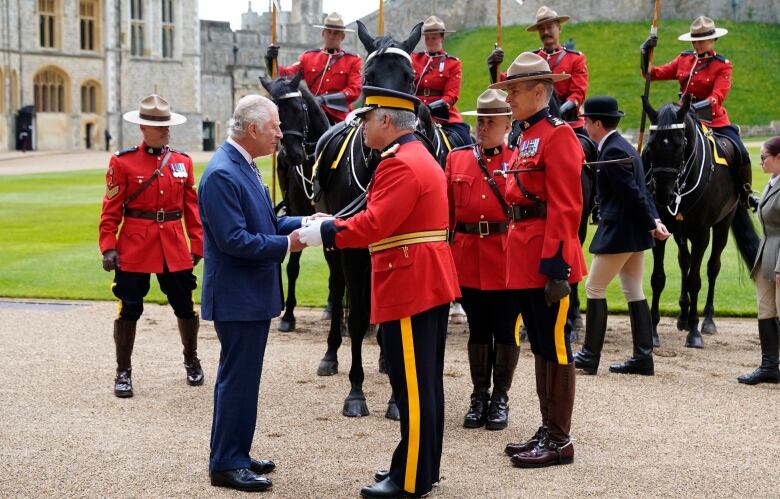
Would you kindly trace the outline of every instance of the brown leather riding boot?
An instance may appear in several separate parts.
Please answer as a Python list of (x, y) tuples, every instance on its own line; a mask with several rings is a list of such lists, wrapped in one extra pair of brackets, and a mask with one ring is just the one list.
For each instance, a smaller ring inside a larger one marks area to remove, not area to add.
[(542, 419), (542, 424), (534, 435), (527, 441), (518, 443), (509, 443), (505, 448), (505, 454), (512, 456), (518, 453), (528, 451), (536, 447), (540, 440), (545, 439), (548, 431), (548, 411), (547, 388), (547, 362), (539, 355), (535, 355), (535, 374), (537, 395), (539, 400)]
[(508, 414), (509, 410), (508, 405), (508, 393), (511, 387), (515, 370), (519, 356), (520, 349), (517, 345), (495, 344), (495, 361), (493, 371), (493, 392), (490, 401), (490, 405), (487, 416), (487, 420), (485, 425), (487, 430), (501, 430), (507, 427), (508, 423)]
[(533, 468), (572, 463), (574, 459), (574, 451), (573, 444), (569, 436), (574, 402), (575, 388), (575, 369), (573, 363), (561, 365), (555, 362), (548, 362), (548, 393), (549, 429), (547, 438), (540, 440), (536, 447), (528, 451), (518, 453), (512, 456), (511, 460), (514, 466), (525, 468)]
[(470, 407), (464, 418), (463, 426), (466, 428), (478, 428), (484, 426), (486, 420), (490, 395), (492, 359), (491, 345), (485, 344), (468, 344), (468, 356), (473, 388)]
[(114, 383), (114, 395), (120, 398), (133, 397), (133, 390), (131, 376), (131, 359), (136, 331), (136, 321), (131, 321), (120, 319), (114, 320), (114, 329), (113, 334), (116, 348), (117, 372)]
[(199, 317), (196, 313), (193, 318), (184, 319), (176, 317), (183, 347), (184, 364), (186, 371), (186, 381), (189, 386), (198, 386), (204, 384), (204, 375), (197, 354), (197, 337), (199, 329)]

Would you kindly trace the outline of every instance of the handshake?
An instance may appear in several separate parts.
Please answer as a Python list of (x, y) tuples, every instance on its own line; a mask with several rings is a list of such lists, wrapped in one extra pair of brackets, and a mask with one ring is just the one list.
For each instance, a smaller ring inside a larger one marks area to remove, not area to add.
[(322, 213), (317, 213), (303, 218), (301, 227), (290, 234), (290, 252), (300, 251), (305, 247), (322, 245), (322, 238), (320, 230), (322, 223), (336, 219), (333, 216)]

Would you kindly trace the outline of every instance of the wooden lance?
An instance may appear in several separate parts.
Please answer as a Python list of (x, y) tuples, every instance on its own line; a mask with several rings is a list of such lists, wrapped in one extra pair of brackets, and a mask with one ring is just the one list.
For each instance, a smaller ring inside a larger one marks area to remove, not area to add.
[[(648, 100), (649, 96), (651, 79), (651, 74), (650, 67), (653, 60), (654, 48), (650, 47), (647, 55), (648, 67), (645, 77), (645, 84), (643, 98), (644, 100)], [(646, 125), (647, 116), (643, 105), (640, 124), (640, 128), (637, 147), (637, 151), (641, 154), (644, 140), (644, 136)], [(655, 0), (654, 15), (649, 35), (657, 37), (660, 12), (660, 0)]]
[[(276, 196), (277, 174), (277, 156), (275, 151), (272, 155), (271, 188), (271, 194), (272, 204), (276, 207)], [(278, 0), (272, 0), (271, 4), (272, 14), (272, 44), (277, 45), (277, 17), (279, 9)], [(271, 76), (274, 80), (278, 75), (278, 63), (276, 58), (272, 59)]]

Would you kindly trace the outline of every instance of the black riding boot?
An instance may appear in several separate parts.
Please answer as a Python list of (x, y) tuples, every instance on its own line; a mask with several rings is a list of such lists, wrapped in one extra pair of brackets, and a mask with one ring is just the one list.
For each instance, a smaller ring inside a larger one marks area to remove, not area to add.
[(114, 321), (114, 338), (116, 350), (117, 368), (117, 374), (115, 380), (114, 392), (117, 397), (124, 398), (133, 396), (133, 390), (131, 378), (131, 359), (136, 331), (136, 321), (131, 321), (119, 319)]
[(508, 392), (511, 387), (516, 366), (518, 361), (520, 348), (515, 345), (495, 344), (495, 361), (493, 369), (493, 392), (490, 401), (490, 405), (487, 416), (486, 429), (491, 430), (501, 430), (507, 427), (508, 423)]
[(761, 365), (755, 370), (749, 374), (742, 375), (737, 378), (740, 383), (751, 385), (761, 383), (780, 383), (780, 349), (779, 345), (780, 329), (777, 318), (771, 318), (767, 319), (758, 319), (758, 326), (762, 357)]
[(191, 386), (198, 386), (204, 384), (204, 375), (197, 354), (197, 338), (199, 327), (199, 317), (196, 313), (194, 317), (187, 319), (177, 318), (178, 326), (183, 347), (184, 365), (187, 373), (186, 380), (187, 384)]
[(596, 375), (600, 360), (600, 354), (603, 346), (606, 330), (608, 312), (606, 299), (589, 299), (587, 301), (585, 336), (582, 349), (574, 355), (574, 364), (576, 368), (581, 369), (587, 374)]
[(752, 187), (752, 168), (749, 159), (735, 170), (736, 181), (739, 200), (741, 204), (755, 212), (759, 205), (759, 199), (753, 194)]
[(478, 428), (483, 426), (486, 420), (490, 394), (492, 359), (491, 345), (485, 344), (468, 344), (468, 351), (469, 364), (473, 386), (473, 392), (471, 396), (471, 405), (464, 419), (463, 427), (467, 428)]
[(629, 302), (629, 306), (631, 329), (633, 344), (633, 356), (623, 363), (610, 366), (609, 371), (615, 373), (649, 375), (654, 375), (654, 365), (652, 353), (653, 348), (652, 327), (653, 329), (651, 314), (646, 300)]

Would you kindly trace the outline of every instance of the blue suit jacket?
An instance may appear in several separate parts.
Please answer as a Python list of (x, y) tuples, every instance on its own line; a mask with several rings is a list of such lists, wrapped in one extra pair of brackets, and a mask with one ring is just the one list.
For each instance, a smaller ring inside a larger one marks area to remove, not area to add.
[(632, 156), (635, 158), (631, 164), (614, 164), (598, 165), (596, 186), (599, 203), (600, 222), (589, 249), (594, 254), (608, 254), (643, 251), (654, 246), (654, 240), (650, 233), (655, 227), (655, 220), (658, 216), (655, 205), (646, 188), (642, 163), (636, 150), (631, 144), (616, 132), (607, 137), (598, 156), (598, 161), (620, 159)]
[(218, 321), (251, 321), (268, 320), (279, 315), (282, 309), (282, 297), (280, 285), (280, 265), (286, 256), (288, 245), (286, 235), (301, 226), (301, 217), (283, 217), (277, 220), (267, 189), (261, 186), (250, 166), (238, 150), (225, 141), (209, 162), (201, 179), (198, 192), (200, 213), (204, 232), (204, 272), (201, 311), (203, 319)]

